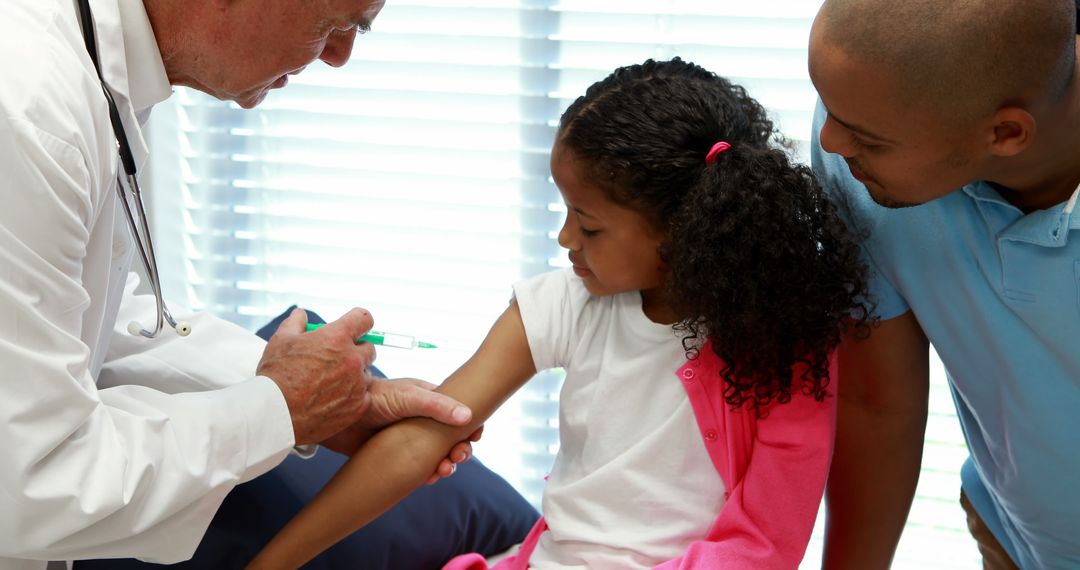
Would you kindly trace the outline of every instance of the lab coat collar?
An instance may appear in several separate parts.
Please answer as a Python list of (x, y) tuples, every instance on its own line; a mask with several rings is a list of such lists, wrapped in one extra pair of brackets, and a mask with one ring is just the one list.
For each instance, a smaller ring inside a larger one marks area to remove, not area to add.
[(168, 99), (172, 93), (172, 88), (167, 76), (157, 42), (142, 0), (119, 0), (120, 15), (128, 74), (129, 97), (134, 113), (142, 120), (151, 107)]
[(148, 155), (148, 147), (140, 126), (148, 119), (151, 106), (168, 98), (171, 90), (153, 31), (142, 0), (91, 0), (98, 40), (100, 61), (104, 77), (116, 102), (137, 169), (141, 170), (145, 165)]

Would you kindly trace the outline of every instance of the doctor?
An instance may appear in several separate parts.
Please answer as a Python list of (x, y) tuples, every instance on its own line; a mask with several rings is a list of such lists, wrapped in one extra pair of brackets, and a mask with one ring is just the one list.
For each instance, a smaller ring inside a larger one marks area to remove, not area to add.
[[(373, 431), (404, 416), (424, 415), (449, 423), (465, 423), (470, 410), (419, 385), (371, 380), (366, 370), (375, 356), (370, 345), (357, 346), (351, 341), (372, 326), (372, 316), (358, 308), (316, 333), (303, 334), (304, 312), (292, 314), (268, 345), (248, 332), (209, 315), (177, 316), (192, 332), (184, 339), (167, 325), (154, 339), (129, 333), (126, 325), (153, 331), (158, 321), (154, 297), (133, 297), (129, 267), (137, 254), (117, 195), (118, 173), (117, 141), (99, 78), (84, 41), (76, 0), (4, 0), (0, 7), (0, 253), (0, 431), (6, 455), (0, 467), (0, 568), (44, 568), (47, 560), (99, 557), (140, 557), (166, 563), (190, 557), (228, 491), (276, 466), (295, 446), (321, 443), (347, 453)], [(250, 108), (317, 58), (335, 67), (347, 62), (358, 30), (367, 30), (384, 0), (91, 0), (98, 59), (138, 167), (148, 154), (140, 129), (153, 105), (169, 97), (172, 85), (187, 85)], [(472, 451), (465, 442), (450, 454), (460, 461)], [(444, 461), (438, 474), (452, 473), (452, 463)], [(125, 180), (125, 199), (134, 204)]]

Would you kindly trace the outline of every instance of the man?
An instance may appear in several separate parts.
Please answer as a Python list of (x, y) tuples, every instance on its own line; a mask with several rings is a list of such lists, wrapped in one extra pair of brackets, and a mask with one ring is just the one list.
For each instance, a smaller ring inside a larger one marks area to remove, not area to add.
[(848, 339), (842, 344), (838, 440), (827, 493), (826, 568), (888, 568), (910, 506), (919, 472), (928, 396), (928, 342), (932, 342), (944, 363), (972, 458), (963, 473), (961, 501), (987, 568), (1080, 568), (1080, 452), (1080, 300), (1080, 216), (1073, 215), (1080, 175), (1080, 85), (1077, 78), (1076, 9), (1073, 0), (970, 0), (962, 2), (870, 0), (826, 0), (811, 29), (809, 72), (821, 98), (812, 144), (813, 163), (822, 183), (848, 212), (863, 242), (873, 277), (872, 296), (881, 322), (865, 340)]
[[(154, 322), (154, 300), (131, 297), (134, 281), (125, 284), (134, 249), (117, 196), (117, 145), (98, 74), (85, 45), (77, 2), (70, 0), (6, 0), (0, 8), (0, 63), (5, 73), (0, 95), (0, 277), (0, 430), (7, 452), (0, 474), (0, 568), (43, 568), (46, 560), (133, 556), (168, 563), (190, 557), (226, 493), (277, 465), (295, 445), (319, 444), (344, 452), (355, 450), (374, 430), (403, 417), (422, 415), (458, 425), (469, 419), (470, 410), (418, 383), (373, 381), (367, 371), (375, 355), (370, 345), (356, 346), (352, 341), (372, 326), (372, 316), (358, 308), (316, 332), (304, 334), (304, 311), (294, 311), (268, 344), (230, 324), (206, 315), (191, 316), (192, 334), (182, 339), (167, 328), (156, 340), (127, 333), (125, 324)], [(148, 154), (139, 128), (153, 105), (169, 97), (172, 85), (187, 85), (250, 108), (317, 58), (336, 67), (348, 60), (356, 34), (369, 28), (384, 0), (91, 0), (101, 71), (115, 101), (138, 166)], [(450, 453), (455, 462), (465, 460), (472, 450), (466, 441)], [(435, 475), (449, 475), (454, 467), (447, 459)]]

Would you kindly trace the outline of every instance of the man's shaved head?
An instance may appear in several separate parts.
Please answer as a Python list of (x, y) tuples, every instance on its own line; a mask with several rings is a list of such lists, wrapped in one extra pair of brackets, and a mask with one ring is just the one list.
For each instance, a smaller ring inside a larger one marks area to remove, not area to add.
[(1071, 80), (1075, 64), (1076, 0), (830, 0), (826, 0), (815, 23), (815, 38), (843, 51), (850, 59), (884, 69), (896, 79), (899, 98), (907, 104), (937, 111), (944, 118), (963, 122), (990, 115), (1004, 105), (1027, 106), (1061, 97)]

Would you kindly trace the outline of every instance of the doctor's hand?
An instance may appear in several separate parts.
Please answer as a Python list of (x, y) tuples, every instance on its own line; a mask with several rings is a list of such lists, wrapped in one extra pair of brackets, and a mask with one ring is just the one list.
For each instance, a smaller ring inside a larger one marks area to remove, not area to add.
[[(421, 380), (411, 379), (373, 380), (368, 391), (371, 398), (371, 405), (360, 421), (338, 434), (320, 443), (323, 446), (343, 454), (352, 455), (369, 439), (382, 428), (406, 418), (415, 417), (427, 417), (448, 425), (458, 426), (467, 424), (471, 419), (471, 410), (453, 399), (435, 391), (436, 385)], [(472, 455), (471, 442), (479, 440), (483, 429), (481, 425), (466, 441), (460, 442), (452, 448), (448, 456), (441, 461), (428, 483), (433, 483), (442, 477), (450, 476), (456, 469), (456, 464), (466, 462)]]
[(373, 319), (367, 310), (353, 309), (337, 320), (313, 332), (305, 333), (307, 317), (303, 310), (295, 308), (270, 339), (257, 368), (257, 374), (271, 378), (283, 392), (292, 420), (296, 445), (318, 443), (361, 421), (373, 402), (368, 389), (372, 379), (367, 371), (375, 357), (374, 347), (370, 343), (355, 344), (355, 340), (373, 327)]

